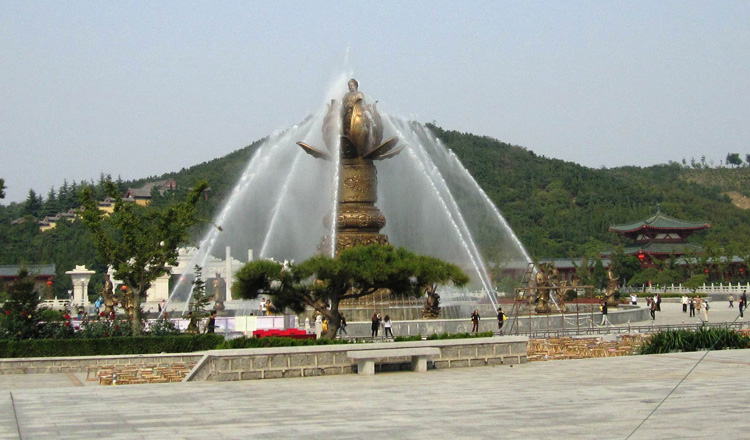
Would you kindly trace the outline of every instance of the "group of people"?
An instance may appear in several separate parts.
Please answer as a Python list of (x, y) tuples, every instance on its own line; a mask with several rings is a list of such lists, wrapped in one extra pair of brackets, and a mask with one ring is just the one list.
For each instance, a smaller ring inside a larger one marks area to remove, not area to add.
[[(472, 313), (470, 317), (472, 324), (472, 333), (475, 333), (479, 331), (479, 323), (481, 319), (477, 308)], [(497, 318), (498, 330), (501, 334), (504, 322), (507, 318), (503, 311), (502, 307), (497, 308)]]
[(377, 338), (380, 327), (382, 326), (384, 330), (384, 337), (394, 337), (392, 329), (392, 323), (391, 319), (389, 315), (386, 315), (383, 319), (379, 313), (374, 313), (371, 319), (371, 335), (373, 338)]
[(262, 297), (259, 306), (259, 315), (262, 316), (268, 316), (272, 315), (273, 309), (274, 311), (273, 306), (271, 300)]
[(702, 298), (698, 295), (694, 297), (688, 297), (687, 295), (683, 295), (681, 299), (682, 309), (683, 313), (689, 313), (689, 317), (695, 317), (697, 312), (699, 319), (701, 319), (701, 312), (703, 312), (702, 320), (705, 322), (709, 321), (708, 313), (710, 306), (707, 299)]
[[(738, 308), (741, 319), (744, 317), (744, 312), (747, 307), (747, 297), (746, 290), (743, 290), (738, 302)], [(729, 302), (729, 308), (734, 308), (734, 302), (735, 298), (731, 293), (728, 298)]]

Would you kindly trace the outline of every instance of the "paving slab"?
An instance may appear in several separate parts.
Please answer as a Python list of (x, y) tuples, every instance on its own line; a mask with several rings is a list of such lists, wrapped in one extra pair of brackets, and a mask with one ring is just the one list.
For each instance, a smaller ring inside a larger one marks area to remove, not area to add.
[[(352, 375), (218, 383), (181, 383), (114, 386), (78, 386), (66, 375), (45, 374), (0, 376), (0, 439), (71, 439), (94, 438), (129, 439), (270, 439), (324, 438), (341, 439), (377, 438), (400, 439), (431, 438), (528, 439), (626, 439), (669, 393), (673, 394), (629, 439), (685, 439), (696, 438), (749, 439), (750, 423), (746, 413), (750, 387), (742, 385), (750, 364), (750, 350), (712, 351), (698, 364), (705, 352), (527, 363), (523, 365), (436, 370), (421, 374), (398, 372), (368, 376)], [(692, 370), (680, 387), (672, 390)]]

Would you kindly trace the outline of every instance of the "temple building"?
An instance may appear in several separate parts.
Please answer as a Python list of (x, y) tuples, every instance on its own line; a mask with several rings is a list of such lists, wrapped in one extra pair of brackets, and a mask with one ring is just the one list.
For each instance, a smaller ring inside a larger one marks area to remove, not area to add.
[(152, 191), (158, 191), (161, 195), (166, 191), (174, 191), (177, 187), (175, 180), (170, 178), (170, 179), (165, 180), (145, 183), (141, 188), (128, 188), (123, 198), (134, 202), (139, 205), (144, 206), (148, 205), (151, 201), (152, 195)]
[(641, 262), (642, 267), (652, 267), (654, 260), (663, 260), (673, 255), (678, 257), (687, 254), (701, 254), (702, 246), (686, 242), (686, 239), (694, 233), (711, 227), (710, 223), (680, 220), (663, 214), (658, 208), (656, 214), (646, 219), (630, 223), (610, 226), (609, 230), (623, 236), (632, 242), (625, 246), (624, 254), (629, 255), (636, 255)]

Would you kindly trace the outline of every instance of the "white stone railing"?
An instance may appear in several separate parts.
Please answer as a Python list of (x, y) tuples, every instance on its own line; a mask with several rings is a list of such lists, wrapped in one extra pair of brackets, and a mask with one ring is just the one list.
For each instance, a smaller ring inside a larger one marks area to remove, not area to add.
[(60, 299), (54, 298), (56, 299), (43, 300), (40, 304), (41, 307), (49, 308), (57, 310), (62, 310), (70, 308), (72, 302), (68, 299)]
[[(750, 291), (750, 283), (738, 283), (734, 284), (730, 283), (726, 284), (721, 283), (717, 284), (712, 283), (710, 284), (705, 284), (695, 290), (695, 293), (704, 294), (740, 294), (744, 291)], [(650, 287), (646, 286), (637, 290), (641, 292), (654, 293), (665, 293), (688, 294), (692, 294), (693, 293), (692, 289), (682, 286), (682, 284), (672, 284), (667, 286), (663, 286), (655, 285)]]

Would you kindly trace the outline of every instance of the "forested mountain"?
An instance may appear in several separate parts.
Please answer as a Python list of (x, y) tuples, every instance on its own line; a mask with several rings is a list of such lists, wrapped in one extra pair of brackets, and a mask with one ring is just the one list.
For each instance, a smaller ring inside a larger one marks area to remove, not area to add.
[[(648, 167), (624, 167), (608, 169), (592, 169), (574, 163), (538, 156), (532, 151), (487, 137), (447, 130), (430, 125), (435, 134), (455, 153), (503, 213), (534, 258), (593, 256), (618, 244), (619, 237), (607, 231), (610, 225), (646, 218), (655, 212), (658, 204), (667, 215), (688, 220), (711, 222), (711, 229), (692, 238), (728, 254), (749, 255), (746, 249), (750, 243), (750, 210), (739, 208), (750, 193), (750, 167), (728, 168), (691, 167), (673, 163)], [(93, 185), (104, 198), (102, 183), (107, 176), (102, 176), (98, 182), (63, 182), (57, 190), (51, 189), (45, 198), (31, 190), (26, 202), (0, 206), (0, 264), (29, 264), (56, 263), (60, 282), (54, 287), (59, 295), (69, 289), (62, 275), (77, 263), (101, 270), (86, 232), (81, 222), (62, 223), (55, 229), (42, 233), (33, 220), (79, 206), (78, 194), (82, 185)], [(199, 179), (208, 179), (210, 186), (209, 199), (199, 207), (201, 216), (209, 221), (232, 189), (251, 156), (264, 140), (259, 141), (223, 157), (172, 173), (128, 182), (117, 181), (120, 189), (138, 188), (147, 182), (172, 178), (178, 183), (178, 190), (173, 193), (152, 193), (154, 206), (169, 203), (172, 198), (180, 197)]]
[(463, 163), (500, 209), (532, 255), (536, 257), (560, 257), (589, 254), (608, 248), (618, 243), (618, 236), (607, 231), (610, 225), (635, 221), (654, 214), (658, 204), (667, 215), (688, 220), (709, 222), (712, 226), (708, 231), (692, 238), (698, 242), (707, 241), (726, 249), (750, 242), (750, 210), (739, 209), (726, 193), (732, 190), (745, 195), (750, 194), (750, 167), (709, 169), (686, 168), (676, 163), (646, 167), (624, 167), (609, 169), (590, 169), (574, 163), (538, 156), (529, 150), (497, 141), (491, 138), (445, 130), (431, 125), (436, 135), (461, 158)]

